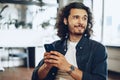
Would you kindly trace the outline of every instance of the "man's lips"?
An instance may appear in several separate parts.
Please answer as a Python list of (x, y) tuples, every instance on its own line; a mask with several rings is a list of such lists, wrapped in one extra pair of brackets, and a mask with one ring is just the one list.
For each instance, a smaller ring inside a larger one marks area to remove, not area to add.
[(81, 25), (76, 25), (73, 27), (81, 29), (85, 29), (85, 27)]

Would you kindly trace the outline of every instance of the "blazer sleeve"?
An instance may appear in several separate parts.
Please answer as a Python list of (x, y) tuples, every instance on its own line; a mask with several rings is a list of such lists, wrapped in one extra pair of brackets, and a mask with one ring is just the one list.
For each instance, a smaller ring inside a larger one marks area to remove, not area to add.
[(38, 74), (38, 70), (41, 65), (42, 67), (43, 61), (44, 60), (41, 60), (37, 67), (35, 67), (33, 71), (31, 80), (39, 80)]

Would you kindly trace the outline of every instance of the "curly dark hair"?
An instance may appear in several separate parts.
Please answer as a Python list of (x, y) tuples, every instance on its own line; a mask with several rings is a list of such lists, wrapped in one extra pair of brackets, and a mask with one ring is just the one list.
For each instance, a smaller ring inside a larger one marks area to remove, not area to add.
[(68, 19), (68, 17), (70, 14), (70, 10), (74, 8), (81, 9), (87, 10), (86, 11), (88, 15), (88, 20), (87, 24), (88, 22), (87, 27), (84, 33), (88, 38), (89, 38), (93, 32), (92, 28), (93, 26), (93, 19), (92, 14), (89, 8), (89, 7), (86, 6), (82, 3), (78, 2), (74, 2), (72, 3), (71, 3), (68, 5), (60, 9), (60, 10), (57, 16), (57, 20), (55, 26), (57, 29), (57, 34), (61, 39), (65, 39), (69, 32), (68, 27), (65, 26), (68, 26), (64, 24), (64, 18)]

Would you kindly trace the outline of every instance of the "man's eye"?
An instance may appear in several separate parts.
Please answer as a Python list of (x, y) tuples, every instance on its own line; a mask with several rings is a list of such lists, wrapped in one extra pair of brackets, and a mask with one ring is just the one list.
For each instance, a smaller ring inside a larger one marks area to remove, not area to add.
[(85, 17), (84, 16), (83, 20), (87, 20), (89, 18)]
[(78, 16), (73, 16), (74, 19), (78, 19), (80, 17)]

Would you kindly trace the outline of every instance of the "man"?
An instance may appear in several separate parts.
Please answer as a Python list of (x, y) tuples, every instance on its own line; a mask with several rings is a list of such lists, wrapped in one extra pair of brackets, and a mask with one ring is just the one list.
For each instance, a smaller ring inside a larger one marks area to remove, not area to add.
[(90, 37), (93, 31), (92, 30), (93, 23), (92, 22), (92, 15), (89, 8), (83, 4), (78, 2), (73, 2), (64, 7), (58, 15), (56, 26), (56, 27), (58, 30), (58, 36), (62, 39), (52, 43), (54, 50), (49, 52), (45, 52), (44, 54), (44, 58), (38, 65), (34, 70), (32, 77), (32, 80), (107, 80), (107, 55), (105, 49), (105, 47), (101, 44), (100, 43), (90, 39)]

